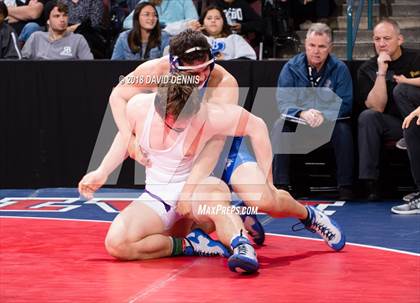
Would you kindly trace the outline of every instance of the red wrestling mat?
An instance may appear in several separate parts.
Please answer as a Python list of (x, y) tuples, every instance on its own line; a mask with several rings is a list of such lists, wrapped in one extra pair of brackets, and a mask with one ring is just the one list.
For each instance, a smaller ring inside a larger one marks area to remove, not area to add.
[(0, 302), (194, 302), (383, 302), (420, 302), (420, 258), (412, 255), (349, 245), (340, 253), (332, 252), (323, 242), (296, 238), (268, 236), (266, 247), (258, 249), (261, 268), (258, 275), (246, 276), (229, 272), (224, 258), (180, 257), (148, 261), (120, 262), (107, 255), (103, 243), (109, 223), (36, 219), (0, 218)]

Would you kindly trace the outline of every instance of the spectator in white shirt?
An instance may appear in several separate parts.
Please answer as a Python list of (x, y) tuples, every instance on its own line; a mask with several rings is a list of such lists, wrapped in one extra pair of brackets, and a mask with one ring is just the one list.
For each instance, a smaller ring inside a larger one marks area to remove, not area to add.
[(202, 30), (212, 47), (212, 51), (218, 60), (244, 59), (256, 59), (256, 53), (249, 43), (241, 36), (237, 34), (233, 34), (227, 22), (226, 17), (222, 10), (216, 6), (208, 6), (202, 14), (200, 21), (202, 25)]

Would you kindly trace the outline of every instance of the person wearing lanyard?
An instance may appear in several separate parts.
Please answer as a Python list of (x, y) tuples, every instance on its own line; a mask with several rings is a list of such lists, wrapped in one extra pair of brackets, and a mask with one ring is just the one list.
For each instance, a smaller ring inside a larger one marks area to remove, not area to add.
[[(331, 54), (332, 48), (332, 39), (331, 30), (325, 23), (314, 23), (308, 30), (305, 42), (305, 52), (298, 54), (287, 62), (282, 69), (279, 76), (276, 95), (277, 104), (282, 120), (278, 120), (273, 130), (273, 144), (276, 154), (273, 167), (275, 184), (279, 184), (280, 188), (291, 189), (289, 175), (290, 165), (290, 154), (300, 153), (308, 142), (317, 138), (326, 142), (331, 141), (335, 153), (337, 172), (337, 182), (340, 200), (347, 200), (352, 198), (353, 173), (354, 164), (353, 141), (350, 119), (353, 101), (352, 80), (349, 70), (344, 63)], [(290, 136), (289, 132), (294, 132), (299, 123), (299, 135)]]

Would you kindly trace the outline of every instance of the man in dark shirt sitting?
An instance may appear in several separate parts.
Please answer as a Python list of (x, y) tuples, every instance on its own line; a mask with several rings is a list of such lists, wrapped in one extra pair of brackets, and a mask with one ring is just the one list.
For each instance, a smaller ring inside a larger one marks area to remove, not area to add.
[(379, 199), (378, 181), (379, 173), (380, 149), (384, 140), (399, 140), (403, 135), (401, 126), (402, 118), (393, 96), (393, 90), (398, 87), (393, 75), (403, 75), (408, 78), (418, 77), (420, 73), (420, 52), (403, 48), (402, 46), (404, 39), (400, 32), (399, 26), (393, 19), (384, 19), (375, 26), (373, 33), (374, 44), (377, 55), (363, 64), (358, 71), (359, 100), (366, 109), (359, 115), (358, 126), (359, 168), (359, 178), (366, 181), (368, 192), (368, 200), (375, 200)]

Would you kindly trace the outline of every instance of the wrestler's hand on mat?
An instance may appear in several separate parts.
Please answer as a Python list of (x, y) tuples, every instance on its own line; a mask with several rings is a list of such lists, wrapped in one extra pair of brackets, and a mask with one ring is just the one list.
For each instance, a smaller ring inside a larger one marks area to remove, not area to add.
[(79, 183), (78, 185), (78, 189), (80, 194), (88, 199), (92, 199), (93, 198), (93, 194), (105, 183), (108, 177), (108, 176), (99, 170), (95, 170), (85, 175)]
[(147, 154), (141, 147), (137, 146), (135, 137), (133, 135), (130, 139), (129, 145), (128, 146), (128, 150), (129, 156), (140, 164), (146, 167), (151, 167), (152, 164)]

